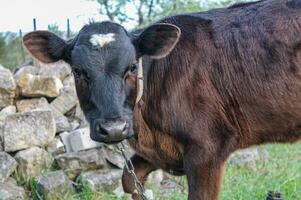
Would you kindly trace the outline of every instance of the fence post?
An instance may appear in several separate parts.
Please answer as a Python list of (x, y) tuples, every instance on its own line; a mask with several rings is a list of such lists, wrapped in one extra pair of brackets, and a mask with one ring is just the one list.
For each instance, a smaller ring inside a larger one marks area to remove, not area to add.
[(33, 18), (33, 30), (36, 31), (37, 30), (36, 23), (36, 18)]
[(68, 17), (67, 20), (67, 39), (71, 38), (70, 37), (70, 31), (71, 33), (70, 26), (70, 21)]

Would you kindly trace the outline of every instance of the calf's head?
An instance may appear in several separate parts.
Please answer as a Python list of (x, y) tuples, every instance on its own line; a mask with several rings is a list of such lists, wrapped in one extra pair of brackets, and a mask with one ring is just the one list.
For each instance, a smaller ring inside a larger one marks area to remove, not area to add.
[(91, 138), (96, 141), (109, 143), (116, 142), (129, 138), (134, 135), (132, 114), (136, 99), (137, 93), (137, 61), (140, 57), (145, 55), (157, 59), (165, 57), (175, 47), (180, 35), (180, 30), (176, 26), (169, 24), (156, 24), (140, 31), (136, 34), (127, 32), (123, 27), (115, 23), (109, 22), (103, 22), (101, 23), (94, 23), (84, 26), (73, 40), (66, 41), (52, 33), (45, 31), (38, 31), (29, 33), (23, 37), (23, 43), (27, 50), (38, 60), (45, 63), (50, 63), (63, 60), (71, 65), (75, 80), (77, 93), (81, 107), (90, 125)]

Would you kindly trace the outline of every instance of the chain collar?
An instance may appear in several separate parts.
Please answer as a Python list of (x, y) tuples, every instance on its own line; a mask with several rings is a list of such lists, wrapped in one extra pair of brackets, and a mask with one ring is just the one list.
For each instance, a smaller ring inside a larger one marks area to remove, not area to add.
[[(135, 169), (131, 160), (126, 156), (125, 151), (125, 146), (122, 141), (118, 144), (117, 145), (117, 149), (119, 150), (123, 157), (125, 162), (125, 166), (127, 171), (132, 177), (134, 181), (135, 190), (134, 192), (138, 194), (143, 200), (148, 200), (148, 199), (145, 193), (145, 190), (142, 184), (139, 180), (135, 172)], [(137, 93), (136, 104), (140, 101), (143, 95), (143, 74), (142, 57), (138, 59), (137, 79)]]
[(134, 193), (135, 192), (144, 200), (148, 200), (148, 199), (145, 193), (145, 190), (142, 184), (139, 180), (135, 172), (135, 170), (132, 161), (126, 156), (125, 151), (125, 147), (122, 141), (121, 143), (117, 144), (117, 147), (118, 149), (121, 153), (125, 161), (125, 166), (127, 171), (132, 177), (134, 181), (135, 189)]

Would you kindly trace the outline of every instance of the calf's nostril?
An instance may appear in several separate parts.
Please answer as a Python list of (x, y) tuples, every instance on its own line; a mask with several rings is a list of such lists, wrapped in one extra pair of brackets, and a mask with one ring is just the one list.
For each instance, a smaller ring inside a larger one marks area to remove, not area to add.
[(98, 120), (95, 125), (95, 131), (99, 134), (106, 138), (106, 140), (115, 141), (123, 140), (126, 136), (128, 133), (129, 124), (126, 121), (122, 120), (108, 120), (100, 119), (102, 120)]
[(106, 129), (102, 128), (101, 124), (97, 124), (95, 128), (96, 132), (103, 135), (108, 135), (108, 131), (107, 133)]
[(122, 132), (125, 132), (128, 128), (128, 124), (126, 122), (122, 130)]

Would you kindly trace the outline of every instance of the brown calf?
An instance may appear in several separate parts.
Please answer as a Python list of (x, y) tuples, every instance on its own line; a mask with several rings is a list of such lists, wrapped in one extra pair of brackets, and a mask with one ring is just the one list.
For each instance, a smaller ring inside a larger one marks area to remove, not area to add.
[[(255, 3), (238, 5), (225, 9), (220, 9), (202, 13), (176, 16), (165, 19), (164, 22), (171, 23), (179, 27), (182, 32), (180, 40), (174, 50), (163, 60), (158, 60), (145, 64), (149, 69), (147, 80), (147, 91), (144, 95), (142, 103), (135, 106), (134, 124), (138, 139), (129, 140), (138, 155), (133, 160), (139, 176), (144, 182), (151, 171), (161, 168), (169, 172), (187, 175), (189, 186), (189, 200), (217, 200), (222, 179), (224, 164), (229, 155), (236, 150), (259, 144), (281, 142), (294, 142), (301, 138), (301, 0), (287, 1), (274, 0)], [(133, 184), (127, 184), (130, 180), (129, 174), (125, 171), (123, 178), (125, 192), (133, 193), (134, 189)]]
[[(267, 0), (259, 2), (235, 5), (229, 8), (212, 10), (207, 12), (180, 15), (167, 18), (142, 30), (128, 32), (120, 25), (110, 22), (96, 23), (85, 26), (73, 40), (67, 42), (51, 33), (42, 31), (30, 33), (24, 37), (24, 45), (35, 57), (44, 62), (53, 62), (61, 59), (71, 64), (75, 77), (78, 96), (83, 110), (90, 124), (91, 136), (94, 140), (110, 143), (128, 139), (137, 154), (132, 159), (139, 179), (144, 183), (149, 173), (160, 168), (173, 174), (187, 176), (189, 187), (189, 200), (217, 200), (221, 184), (224, 165), (230, 154), (236, 150), (263, 143), (294, 142), (301, 138), (301, 0)], [(136, 61), (142, 59), (143, 63), (144, 92), (141, 100), (135, 105), (137, 81), (137, 68)], [(125, 170), (123, 180), (124, 190), (138, 199), (132, 179)]]

